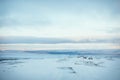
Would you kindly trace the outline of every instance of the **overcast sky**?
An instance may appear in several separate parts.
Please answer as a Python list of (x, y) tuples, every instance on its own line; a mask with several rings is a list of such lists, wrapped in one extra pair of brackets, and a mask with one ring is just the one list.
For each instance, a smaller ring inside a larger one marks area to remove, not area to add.
[(26, 36), (45, 37), (65, 38), (69, 38), (77, 40), (84, 37), (116, 37), (120, 35), (120, 1), (118, 0), (0, 0), (0, 36)]

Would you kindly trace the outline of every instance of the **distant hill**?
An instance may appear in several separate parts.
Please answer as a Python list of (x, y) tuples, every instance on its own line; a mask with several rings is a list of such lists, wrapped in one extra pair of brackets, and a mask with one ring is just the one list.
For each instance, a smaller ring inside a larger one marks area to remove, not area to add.
[(120, 50), (118, 49), (103, 49), (99, 50), (28, 50), (24, 51), (18, 50), (1, 50), (0, 53), (19, 53), (17, 52), (22, 53), (20, 52), (24, 53), (28, 53), (41, 54), (61, 54), (74, 55), (120, 55)]

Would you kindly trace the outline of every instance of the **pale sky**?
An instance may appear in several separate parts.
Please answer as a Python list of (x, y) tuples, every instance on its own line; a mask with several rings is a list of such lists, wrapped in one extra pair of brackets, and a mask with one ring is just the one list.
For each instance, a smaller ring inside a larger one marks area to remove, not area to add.
[(120, 34), (120, 1), (118, 0), (0, 0), (0, 36), (26, 36), (45, 37), (65, 38), (69, 38), (77, 40), (83, 37), (104, 37), (102, 38), (109, 37), (118, 37)]

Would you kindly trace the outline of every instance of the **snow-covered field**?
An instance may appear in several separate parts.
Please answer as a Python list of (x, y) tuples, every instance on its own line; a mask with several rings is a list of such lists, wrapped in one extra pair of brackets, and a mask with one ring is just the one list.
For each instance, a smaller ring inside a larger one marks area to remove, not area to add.
[(23, 52), (0, 52), (0, 80), (120, 80), (120, 56), (118, 55), (77, 55), (59, 54), (45, 54), (47, 53), (42, 54)]

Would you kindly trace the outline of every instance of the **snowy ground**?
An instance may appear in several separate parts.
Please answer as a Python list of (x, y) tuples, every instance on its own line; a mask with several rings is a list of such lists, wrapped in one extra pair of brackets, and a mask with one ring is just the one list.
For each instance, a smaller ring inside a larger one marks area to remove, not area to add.
[(120, 80), (120, 75), (119, 77), (120, 71), (120, 58), (117, 54), (117, 56), (109, 55), (69, 55), (61, 54), (63, 55), (57, 54), (38, 54), (22, 52), (10, 53), (9, 52), (3, 53), (1, 51), (0, 56), (0, 80)]

